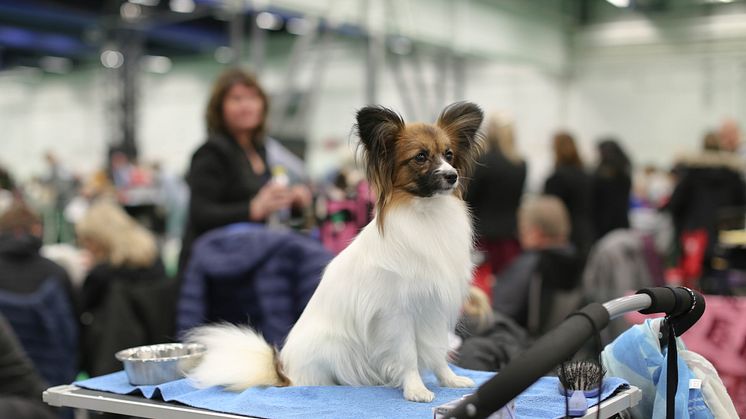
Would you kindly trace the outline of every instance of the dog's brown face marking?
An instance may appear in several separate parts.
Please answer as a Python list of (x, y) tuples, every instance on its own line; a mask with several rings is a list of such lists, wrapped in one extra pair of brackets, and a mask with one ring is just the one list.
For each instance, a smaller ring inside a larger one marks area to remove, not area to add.
[(367, 176), (377, 194), (378, 226), (382, 231), (386, 210), (392, 205), (402, 204), (415, 197), (429, 197), (439, 193), (453, 193), (460, 197), (464, 188), (464, 178), (468, 178), (472, 165), (481, 148), (481, 137), (476, 133), (483, 119), (482, 111), (476, 105), (466, 102), (459, 102), (446, 107), (434, 125), (419, 123), (405, 124), (400, 116), (387, 108), (372, 106), (361, 109), (357, 115), (357, 126), (364, 152)]
[(410, 195), (424, 197), (431, 196), (441, 190), (448, 189), (442, 181), (442, 173), (437, 172), (442, 169), (443, 164), (452, 165), (454, 157), (454, 151), (450, 140), (444, 131), (437, 127), (421, 123), (407, 124), (395, 143), (396, 166), (393, 185), (396, 191), (403, 191)]

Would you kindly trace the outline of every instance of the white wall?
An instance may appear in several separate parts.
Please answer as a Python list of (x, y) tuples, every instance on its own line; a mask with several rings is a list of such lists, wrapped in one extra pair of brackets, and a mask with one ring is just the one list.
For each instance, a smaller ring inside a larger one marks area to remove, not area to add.
[(568, 125), (576, 131), (587, 148), (601, 135), (615, 134), (626, 143), (628, 149), (638, 163), (653, 163), (668, 166), (676, 153), (699, 150), (704, 131), (716, 128), (724, 117), (734, 117), (746, 128), (746, 10), (739, 7), (730, 7), (710, 16), (665, 18), (626, 14), (612, 21), (592, 25), (577, 32), (573, 40), (572, 86), (568, 99)]
[(43, 156), (46, 151), (53, 151), (63, 160), (68, 162), (81, 172), (89, 172), (101, 164), (105, 150), (105, 142), (103, 122), (103, 99), (100, 94), (100, 80), (96, 71), (83, 71), (63, 77), (50, 75), (30, 69), (21, 69), (10, 72), (0, 73), (0, 134), (0, 163), (7, 165), (17, 177), (26, 178), (33, 174), (41, 174), (45, 167)]
[[(520, 133), (525, 133), (527, 144), (542, 140), (557, 122), (560, 97), (554, 81), (565, 67), (567, 33), (554, 1), (543, 1), (544, 7), (520, 1), (504, 1), (498, 6), (489, 2), (473, 1), (461, 2), (455, 9), (449, 0), (391, 2), (397, 10), (394, 16), (377, 6), (367, 23), (375, 31), (406, 34), (432, 47), (455, 47), (466, 57), (465, 97), (456, 97), (451, 81), (446, 96), (438, 108), (455, 99), (471, 99), (488, 108), (515, 111)], [(5, 131), (0, 157), (19, 177), (26, 178), (43, 170), (42, 151), (54, 149), (67, 164), (82, 174), (102, 165), (106, 141), (104, 114), (104, 69), (95, 68), (63, 76), (52, 76), (41, 73), (0, 74), (0, 125)], [(190, 153), (204, 138), (203, 114), (211, 82), (221, 69), (209, 56), (188, 61), (177, 60), (170, 73), (163, 75), (145, 74), (141, 90), (137, 132), (143, 160), (160, 160), (170, 171), (183, 172), (187, 165)], [(346, 40), (333, 43), (321, 84), (320, 94), (313, 105), (307, 130), (309, 166), (313, 175), (319, 176), (338, 163), (340, 156), (350, 156), (354, 143), (350, 136), (355, 110), (365, 104), (365, 48), (363, 42)], [(359, 2), (338, 1), (330, 10), (321, 2), (297, 2), (278, 0), (270, 3), (321, 14), (331, 10), (334, 20), (360, 23)], [(271, 92), (276, 92), (285, 81), (283, 67), (290, 45), (268, 45), (269, 63), (261, 78)], [(378, 101), (406, 114), (398, 87), (394, 81), (389, 63), (384, 60), (378, 64), (379, 84)], [(440, 82), (435, 75), (439, 64), (432, 55), (424, 55), (425, 88), (432, 89)], [(307, 84), (312, 66), (304, 60), (300, 80)], [(330, 137), (341, 144), (335, 151), (324, 145)], [(404, 74), (411, 80), (418, 70), (407, 64)], [(416, 92), (415, 99), (418, 105), (424, 101), (421, 92)]]
[(141, 156), (144, 161), (160, 161), (167, 170), (177, 173), (186, 173), (190, 155), (205, 138), (206, 127), (204, 116), (212, 80), (221, 69), (217, 64), (197, 62), (195, 63), (177, 63), (172, 71), (166, 75), (150, 74), (143, 78), (140, 99), (142, 103), (138, 115), (137, 135)]
[[(481, 104), (488, 111), (508, 111), (515, 119), (519, 148), (530, 159), (530, 186), (537, 190), (551, 167), (548, 144), (552, 133), (560, 127), (576, 132), (588, 160), (593, 160), (592, 144), (599, 136), (613, 134), (625, 141), (636, 162), (669, 164), (675, 152), (697, 148), (705, 128), (714, 127), (723, 116), (735, 116), (746, 127), (746, 12), (738, 7), (724, 8), (724, 12), (704, 17), (649, 18), (633, 14), (613, 15), (606, 13), (603, 22), (571, 31), (552, 1), (543, 3), (544, 8), (528, 2), (512, 1), (494, 3), (471, 0), (452, 19), (450, 2), (413, 0), (392, 3), (403, 9), (397, 16), (404, 31), (433, 46), (458, 45), (466, 63), (464, 95), (457, 98), (450, 83), (444, 102), (465, 98)], [(42, 151), (53, 149), (78, 172), (88, 172), (103, 163), (105, 144), (103, 69), (95, 68), (60, 76), (24, 71), (0, 72), (0, 126), (4, 137), (0, 143), (0, 160), (23, 178), (43, 171)], [(203, 113), (211, 82), (222, 68), (209, 57), (175, 61), (172, 71), (165, 75), (145, 74), (141, 91), (138, 136), (144, 160), (161, 160), (170, 171), (184, 172), (191, 151), (204, 139)], [(307, 129), (309, 166), (315, 176), (320, 176), (355, 148), (350, 136), (355, 110), (365, 103), (365, 49), (362, 41), (336, 40), (331, 47), (317, 100), (313, 103)], [(284, 82), (284, 67), (290, 45), (270, 45), (268, 66), (262, 79), (270, 91), (276, 92)], [(388, 62), (379, 63), (379, 102), (405, 113), (401, 96)], [(436, 57), (425, 54), (423, 61), (424, 85), (430, 92), (438, 86)], [(308, 85), (311, 66), (304, 61), (299, 84)], [(408, 64), (404, 74), (411, 79), (418, 70)], [(393, 29), (374, 19), (373, 24), (389, 31)], [(337, 148), (327, 146), (331, 138), (340, 144)], [(421, 104), (427, 96), (417, 93), (416, 101)], [(452, 27), (453, 22), (466, 22)]]

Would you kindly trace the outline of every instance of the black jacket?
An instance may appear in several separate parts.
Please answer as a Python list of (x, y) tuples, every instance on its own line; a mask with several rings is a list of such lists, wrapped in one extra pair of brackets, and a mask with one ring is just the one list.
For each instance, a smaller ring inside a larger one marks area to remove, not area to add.
[(129, 347), (168, 342), (175, 337), (175, 322), (176, 290), (175, 281), (167, 279), (161, 262), (158, 260), (152, 267), (137, 269), (123, 267), (114, 267), (108, 264), (97, 265), (88, 275), (83, 285), (82, 300), (84, 312), (81, 317), (83, 323), (82, 350), (82, 368), (92, 376), (100, 375), (121, 370), (121, 363), (114, 358), (115, 352)]
[[(184, 269), (194, 240), (207, 231), (233, 223), (249, 221), (249, 205), (260, 189), (270, 178), (268, 169), (263, 176), (255, 174), (243, 150), (232, 138), (221, 135), (211, 135), (206, 142), (197, 149), (192, 157), (187, 179), (190, 190), (189, 212), (179, 262), (180, 272)], [(256, 150), (266, 164), (266, 148), (260, 147)]]
[[(561, 307), (554, 307), (560, 293), (578, 290), (582, 278), (583, 260), (573, 247), (569, 246), (525, 252), (515, 260), (497, 279), (493, 288), (493, 305), (494, 311), (502, 313), (514, 320), (522, 327), (527, 328), (532, 335), (540, 334), (545, 331), (548, 325), (555, 323), (557, 319), (549, 318), (553, 312), (557, 312)], [(538, 314), (538, 324), (530, 325), (529, 320), (531, 309)], [(540, 293), (534, 296), (531, 295), (532, 282), (538, 284)]]
[(462, 317), (457, 333), (462, 340), (455, 363), (463, 368), (486, 371), (498, 371), (510, 362), (513, 358), (517, 357), (530, 346), (531, 340), (525, 330), (507, 316), (499, 312), (495, 312), (493, 322), (484, 330), (471, 326), (468, 317)]
[(16, 338), (11, 327), (5, 319), (0, 315), (0, 417), (26, 419), (53, 419), (57, 417), (50, 408), (44, 405), (41, 400), (41, 394), (48, 387), (23, 351), (20, 344)]
[(517, 211), (523, 192), (527, 170), (526, 162), (515, 163), (509, 160), (497, 150), (490, 150), (480, 158), (472, 179), (468, 186), (466, 199), (470, 206), (474, 217), (477, 237), (493, 240), (515, 238), (517, 233)]
[(54, 278), (59, 281), (68, 294), (71, 305), (78, 310), (78, 300), (66, 270), (54, 262), (40, 255), (39, 250), (42, 244), (40, 239), (31, 235), (14, 236), (9, 234), (1, 234), (0, 239), (0, 290), (21, 294), (29, 294), (35, 292), (47, 279)]
[(736, 208), (746, 206), (746, 186), (740, 170), (740, 163), (735, 156), (723, 153), (713, 152), (706, 152), (698, 156), (692, 157), (681, 162), (681, 172), (680, 180), (675, 188), (667, 207), (671, 212), (678, 231), (702, 229), (706, 230), (710, 236), (710, 247), (716, 238), (717, 224), (722, 211), (731, 208)]
[(625, 173), (612, 174), (606, 172), (601, 168), (593, 174), (592, 183), (592, 204), (593, 227), (595, 240), (600, 239), (612, 230), (623, 228), (629, 228), (629, 216), (628, 218), (631, 186), (631, 180), (629, 175)]
[(0, 396), (14, 396), (36, 400), (41, 400), (41, 393), (46, 389), (47, 385), (40, 376), (29, 359), (25, 354), (10, 325), (5, 318), (0, 315)]
[(591, 216), (592, 207), (591, 188), (591, 177), (582, 168), (570, 166), (561, 166), (556, 168), (555, 172), (546, 180), (544, 193), (556, 196), (563, 201), (569, 213), (571, 224), (571, 232), (570, 239), (582, 256), (588, 254), (593, 238)]

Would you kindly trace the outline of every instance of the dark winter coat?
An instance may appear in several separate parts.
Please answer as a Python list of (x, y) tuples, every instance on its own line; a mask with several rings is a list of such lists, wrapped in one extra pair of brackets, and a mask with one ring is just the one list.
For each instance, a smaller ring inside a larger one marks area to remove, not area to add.
[(555, 195), (564, 203), (569, 213), (571, 224), (571, 231), (570, 240), (583, 256), (588, 255), (593, 239), (591, 216), (592, 208), (592, 195), (591, 177), (582, 168), (571, 166), (559, 166), (555, 171), (545, 182), (544, 194)]
[[(575, 310), (573, 298), (564, 298), (573, 295), (577, 295), (576, 301), (580, 299), (579, 286), (582, 278), (583, 260), (572, 246), (525, 252), (517, 258), (497, 279), (493, 288), (492, 304), (495, 311), (506, 315), (528, 330), (531, 335), (540, 335), (564, 317), (557, 319), (555, 313)], [(567, 304), (574, 305), (569, 308)]]
[(48, 386), (42, 379), (24, 352), (9, 323), (0, 314), (0, 417), (6, 418), (37, 419), (51, 419), (56, 417), (49, 408), (44, 406), (41, 400), (41, 394)]
[[(250, 202), (270, 178), (269, 169), (262, 175), (256, 175), (244, 151), (233, 138), (217, 134), (212, 136), (193, 153), (187, 179), (190, 190), (190, 198), (187, 221), (179, 264), (181, 272), (185, 268), (194, 240), (209, 230), (239, 222), (249, 221)], [(256, 149), (266, 166), (266, 150), (263, 146)]]
[[(526, 331), (510, 318), (498, 311), (494, 313), (494, 318), (492, 324), (484, 330), (477, 330), (477, 328), (465, 326), (456, 330), (462, 341), (455, 364), (463, 368), (485, 371), (498, 371), (513, 359), (521, 354), (530, 345), (531, 341)], [(470, 323), (462, 321), (462, 326)]]
[(78, 323), (73, 300), (71, 283), (64, 269), (39, 254), (41, 243), (39, 239), (29, 235), (19, 236), (3, 235), (0, 239), (0, 310), (13, 328), (25, 351), (33, 362), (37, 370), (50, 385), (66, 384), (72, 381), (77, 373)]
[(592, 181), (592, 217), (595, 240), (602, 238), (609, 232), (616, 229), (624, 229), (629, 228), (629, 219), (628, 215), (629, 209), (631, 186), (631, 179), (628, 173), (609, 173), (604, 168), (600, 168), (593, 176)]
[(472, 211), (477, 237), (492, 240), (517, 238), (517, 211), (523, 193), (527, 171), (527, 166), (525, 162), (515, 163), (508, 159), (498, 151), (492, 149), (481, 157), (471, 180), (468, 185), (466, 199)]
[(0, 239), (0, 289), (11, 293), (28, 294), (37, 291), (48, 278), (55, 278), (59, 281), (62, 288), (71, 305), (76, 308), (78, 300), (68, 275), (64, 268), (39, 254), (42, 243), (40, 239), (31, 235), (14, 236), (9, 234), (1, 234)]
[(332, 256), (320, 243), (291, 231), (270, 229), (260, 224), (240, 223), (212, 231), (204, 235), (195, 243), (191, 260), (184, 274), (178, 306), (177, 326), (180, 334), (191, 328), (207, 322), (226, 321), (233, 323), (249, 323), (261, 333), (272, 344), (281, 345), (285, 337), (299, 317), (319, 283), (322, 272)]
[(174, 316), (177, 291), (175, 282), (166, 277), (162, 263), (158, 258), (153, 265), (145, 268), (115, 267), (109, 264), (98, 264), (89, 274), (84, 282), (82, 295), (83, 311), (81, 318), (83, 323), (82, 366), (91, 376), (95, 376), (121, 370), (121, 363), (113, 357), (117, 351), (131, 347), (172, 341), (175, 335)]
[(746, 204), (746, 188), (742, 174), (741, 164), (737, 156), (725, 153), (715, 152), (707, 152), (687, 159), (680, 163), (680, 179), (674, 191), (667, 207), (671, 212), (678, 231), (704, 229), (708, 232), (710, 249), (717, 237), (716, 234), (719, 218), (724, 210), (733, 209), (740, 210), (743, 215), (743, 208)]

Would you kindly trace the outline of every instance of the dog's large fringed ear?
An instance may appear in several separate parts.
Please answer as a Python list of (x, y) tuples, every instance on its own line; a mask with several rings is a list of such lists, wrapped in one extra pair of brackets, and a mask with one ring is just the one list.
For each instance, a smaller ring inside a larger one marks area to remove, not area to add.
[(367, 177), (377, 196), (377, 214), (379, 230), (383, 231), (383, 221), (387, 205), (391, 198), (393, 191), (393, 181), (395, 170), (395, 163), (394, 153), (395, 141), (404, 127), (404, 122), (400, 116), (392, 110), (379, 106), (367, 106), (357, 111), (357, 129), (364, 152), (363, 157), (365, 164)]
[(483, 119), (483, 113), (478, 105), (468, 102), (457, 102), (446, 107), (438, 118), (437, 125), (447, 133), (453, 145), (454, 152), (454, 166), (458, 170), (461, 180), (459, 184), (459, 191), (462, 195), (467, 181), (470, 177), (476, 160), (483, 150), (483, 139), (479, 129)]

